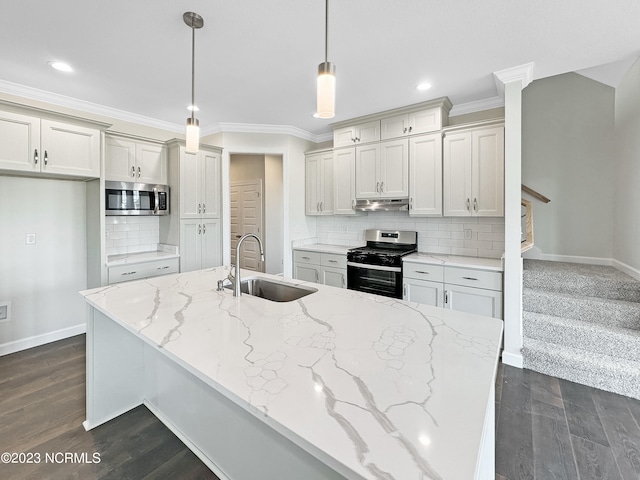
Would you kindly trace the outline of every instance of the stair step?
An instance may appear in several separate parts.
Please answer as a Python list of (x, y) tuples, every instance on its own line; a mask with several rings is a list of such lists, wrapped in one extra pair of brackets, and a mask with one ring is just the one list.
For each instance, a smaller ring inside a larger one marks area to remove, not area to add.
[(611, 355), (628, 360), (640, 362), (640, 330), (636, 330), (612, 326), (604, 326), (600, 324), (530, 312), (523, 312), (523, 333), (525, 338), (529, 338), (547, 343), (551, 343), (605, 355)]
[(523, 263), (523, 283), (525, 287), (550, 290), (561, 293), (570, 293), (593, 297), (598, 297), (631, 302), (640, 302), (640, 282), (626, 274), (610, 266), (595, 265), (525, 259)]
[(578, 320), (609, 326), (640, 330), (640, 303), (602, 298), (583, 296), (566, 293), (556, 293), (543, 289), (523, 288), (523, 310), (525, 311)]
[(636, 362), (596, 353), (583, 351), (568, 347), (547, 343), (526, 337), (522, 351), (524, 368), (571, 381), (634, 398), (640, 399), (640, 362)]

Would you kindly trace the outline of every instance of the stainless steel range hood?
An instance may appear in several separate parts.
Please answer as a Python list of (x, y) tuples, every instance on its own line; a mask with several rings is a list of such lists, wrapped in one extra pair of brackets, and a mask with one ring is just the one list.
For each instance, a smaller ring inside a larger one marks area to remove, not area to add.
[(354, 209), (357, 211), (408, 211), (409, 207), (409, 198), (400, 198), (397, 199), (362, 200), (364, 199), (357, 200)]

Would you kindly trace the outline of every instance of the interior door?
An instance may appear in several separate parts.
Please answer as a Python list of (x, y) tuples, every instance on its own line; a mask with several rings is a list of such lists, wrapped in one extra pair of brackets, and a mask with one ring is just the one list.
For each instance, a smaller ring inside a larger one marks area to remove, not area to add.
[[(230, 214), (231, 232), (231, 262), (235, 265), (236, 261), (235, 254), (238, 240), (247, 233), (253, 233), (259, 236), (264, 242), (263, 233), (263, 209), (262, 180), (257, 180), (250, 182), (235, 182), (230, 185), (230, 198), (231, 210)], [(265, 263), (261, 261), (259, 246), (255, 239), (249, 238), (243, 242), (241, 249), (240, 268), (263, 272)]]

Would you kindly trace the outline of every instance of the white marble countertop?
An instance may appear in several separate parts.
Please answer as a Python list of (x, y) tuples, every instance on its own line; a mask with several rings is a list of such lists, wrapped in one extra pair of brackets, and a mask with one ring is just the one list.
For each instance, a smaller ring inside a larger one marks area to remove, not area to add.
[[(163, 353), (250, 413), (330, 465), (350, 472), (348, 479), (424, 479), (469, 480), (475, 475), (487, 405), (495, 400), (491, 397), (502, 331), (501, 320), (311, 283), (319, 291), (294, 302), (278, 303), (250, 296), (233, 297), (230, 290), (216, 291), (216, 282), (229, 274), (226, 266), (210, 269), (128, 282), (81, 292), (87, 302), (148, 343), (160, 347)], [(261, 274), (275, 281), (300, 284), (305, 282)], [(243, 277), (256, 274), (243, 270)]]
[(158, 246), (158, 250), (154, 251), (137, 252), (133, 253), (108, 255), (106, 261), (106, 266), (109, 267), (128, 264), (135, 264), (149, 262), (157, 260), (164, 260), (172, 258), (179, 258), (178, 247), (173, 245), (159, 244)]
[(293, 250), (309, 251), (325, 253), (337, 254), (346, 255), (348, 250), (353, 247), (341, 245), (319, 244), (309, 244), (307, 245), (302, 245), (294, 247), (293, 246)]
[(409, 262), (426, 264), (450, 266), (472, 268), (503, 272), (502, 260), (495, 258), (474, 257), (425, 253), (418, 252), (403, 257), (403, 262)]

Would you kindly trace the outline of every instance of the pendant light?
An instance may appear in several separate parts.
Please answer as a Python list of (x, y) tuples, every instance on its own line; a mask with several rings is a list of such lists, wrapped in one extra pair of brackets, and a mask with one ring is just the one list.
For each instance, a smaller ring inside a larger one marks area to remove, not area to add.
[(199, 29), (203, 27), (204, 22), (202, 17), (196, 13), (192, 12), (187, 12), (183, 14), (183, 20), (192, 30), (192, 84), (191, 113), (191, 117), (187, 118), (186, 125), (186, 131), (185, 135), (186, 141), (186, 152), (194, 154), (198, 152), (199, 146), (199, 121), (194, 116), (196, 108), (195, 105), (195, 29)]
[(319, 65), (318, 69), (317, 88), (317, 110), (315, 116), (319, 118), (329, 119), (334, 117), (335, 113), (335, 88), (336, 84), (335, 71), (335, 65), (328, 61), (328, 0), (325, 0), (326, 4), (325, 17), (325, 61)]

